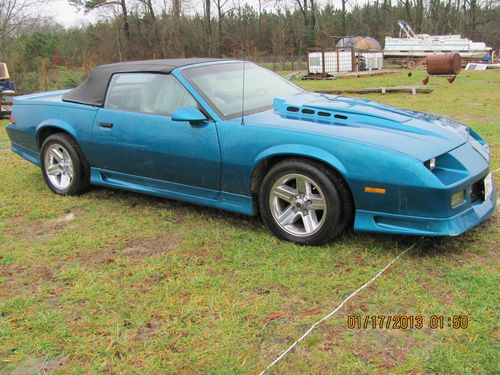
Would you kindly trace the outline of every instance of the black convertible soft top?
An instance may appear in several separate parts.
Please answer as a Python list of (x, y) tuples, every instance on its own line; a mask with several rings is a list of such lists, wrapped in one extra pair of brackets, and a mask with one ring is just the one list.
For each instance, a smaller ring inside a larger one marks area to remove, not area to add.
[(103, 106), (108, 84), (111, 77), (114, 73), (131, 72), (152, 72), (169, 74), (174, 69), (178, 67), (195, 64), (220, 60), (221, 59), (203, 58), (187, 58), (183, 59), (169, 59), (153, 60), (122, 62), (104, 65), (94, 68), (88, 78), (77, 87), (66, 93), (62, 98), (63, 101), (72, 102), (95, 106)]

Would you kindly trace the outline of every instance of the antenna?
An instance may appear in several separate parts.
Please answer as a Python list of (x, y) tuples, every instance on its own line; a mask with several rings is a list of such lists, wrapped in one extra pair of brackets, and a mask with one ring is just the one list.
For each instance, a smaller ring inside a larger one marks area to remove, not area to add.
[[(244, 125), (244, 113), (245, 91), (245, 77), (246, 55), (246, 47), (247, 37), (246, 22), (246, 18), (244, 18), (244, 23), (243, 44), (243, 67), (242, 72), (243, 70), (242, 89), (242, 98), (241, 119), (241, 125)], [(238, 4), (241, 12), (241, 7), (238, 0)]]

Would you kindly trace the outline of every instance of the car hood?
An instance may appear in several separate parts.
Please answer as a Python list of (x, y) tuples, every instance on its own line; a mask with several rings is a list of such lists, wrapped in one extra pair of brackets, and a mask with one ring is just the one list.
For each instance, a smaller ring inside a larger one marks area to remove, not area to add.
[(469, 128), (454, 121), (439, 117), (414, 111), (402, 109), (379, 103), (370, 100), (312, 93), (303, 93), (282, 98), (275, 98), (273, 112), (269, 111), (249, 116), (249, 121), (273, 126), (287, 127), (299, 131), (311, 132), (372, 145), (402, 153), (423, 161), (447, 152), (465, 143), (469, 137)]

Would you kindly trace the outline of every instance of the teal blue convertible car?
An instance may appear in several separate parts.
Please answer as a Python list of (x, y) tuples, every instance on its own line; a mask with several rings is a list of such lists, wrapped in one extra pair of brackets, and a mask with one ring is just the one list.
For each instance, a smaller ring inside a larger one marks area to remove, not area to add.
[(478, 224), (493, 213), (496, 202), (496, 190), (489, 168), (489, 147), (472, 129), (451, 120), (359, 99), (311, 93), (255, 64), (232, 60), (194, 59), (124, 62), (97, 67), (83, 83), (74, 89), (15, 97), (11, 122), (7, 128), (14, 152), (40, 167), (48, 187), (59, 195), (83, 194), (92, 185), (112, 187), (215, 207), (247, 215), (260, 215), (277, 237), (301, 244), (322, 245), (352, 227), (356, 230), (416, 235), (443, 236), (458, 235)]

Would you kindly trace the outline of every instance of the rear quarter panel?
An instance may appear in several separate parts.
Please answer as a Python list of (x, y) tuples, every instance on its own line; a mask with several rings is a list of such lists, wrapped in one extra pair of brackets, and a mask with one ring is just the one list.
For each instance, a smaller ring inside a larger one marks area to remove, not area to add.
[(36, 155), (40, 153), (38, 138), (41, 130), (47, 127), (53, 127), (69, 133), (80, 145), (85, 153), (87, 146), (90, 141), (91, 130), (97, 109), (96, 107), (66, 102), (62, 102), (61, 97), (67, 91), (58, 91), (54, 92), (28, 95), (14, 98), (13, 114), (15, 119), (15, 124), (9, 124), (7, 130), (13, 146), (22, 148)]

